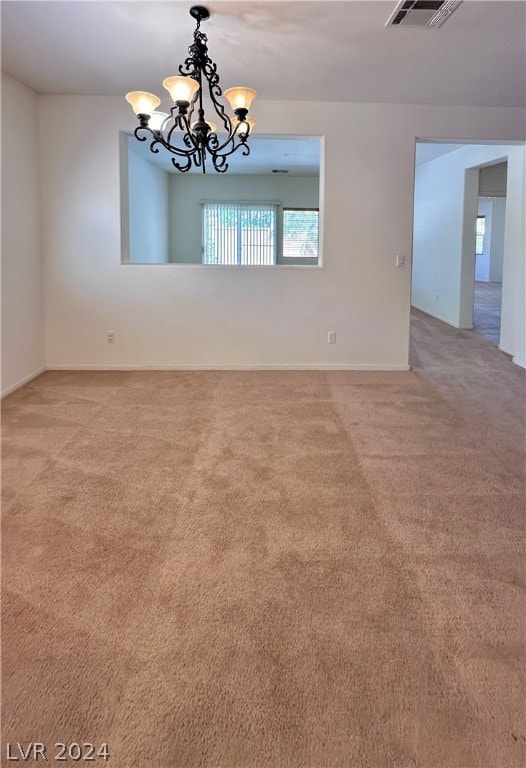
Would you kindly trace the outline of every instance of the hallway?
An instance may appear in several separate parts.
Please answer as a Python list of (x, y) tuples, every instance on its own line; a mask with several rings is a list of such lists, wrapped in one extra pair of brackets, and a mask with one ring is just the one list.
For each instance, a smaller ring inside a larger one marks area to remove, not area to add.
[(487, 342), (486, 337), (477, 330), (459, 330), (414, 308), (411, 311), (410, 360), (412, 368), (421, 374), (439, 391), (440, 395), (473, 417), (487, 423), (488, 429), (495, 431), (494, 437), (523, 453), (525, 444), (525, 370), (512, 362), (509, 356)]
[(502, 282), (489, 282), (475, 281), (475, 288), (473, 322), (474, 328), (488, 341), (494, 346), (498, 347), (500, 339), (502, 288)]

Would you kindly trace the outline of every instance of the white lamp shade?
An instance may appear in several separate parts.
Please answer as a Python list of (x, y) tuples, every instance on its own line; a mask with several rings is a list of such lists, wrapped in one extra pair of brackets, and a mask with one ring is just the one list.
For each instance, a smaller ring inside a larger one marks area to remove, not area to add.
[(137, 91), (127, 93), (125, 98), (131, 105), (136, 115), (137, 114), (144, 114), (151, 115), (160, 103), (160, 99), (156, 96), (148, 92)]
[(227, 89), (224, 93), (224, 96), (229, 102), (233, 110), (241, 108), (249, 110), (253, 100), (256, 96), (256, 92), (254, 89), (246, 87), (235, 87)]
[(168, 116), (168, 114), (163, 112), (158, 111), (154, 111), (151, 116), (149, 122), (149, 128), (156, 130), (160, 130), (164, 121)]
[(199, 83), (191, 77), (185, 76), (171, 76), (163, 80), (163, 85), (170, 94), (171, 97), (174, 102), (183, 101), (191, 103), (196, 93), (199, 89)]

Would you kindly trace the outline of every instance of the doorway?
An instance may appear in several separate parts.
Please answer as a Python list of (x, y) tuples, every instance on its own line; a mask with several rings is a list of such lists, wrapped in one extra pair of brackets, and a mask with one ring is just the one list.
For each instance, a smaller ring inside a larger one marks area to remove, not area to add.
[(504, 255), (507, 177), (507, 161), (483, 167), (479, 171), (478, 205), (476, 225), (474, 301), (473, 308), (473, 328), (494, 346), (498, 346), (500, 341), (503, 269)]
[(458, 329), (474, 330), (476, 335), (511, 355), (517, 364), (524, 366), (524, 143), (464, 143), (417, 139), (415, 153), (415, 175), (411, 306)]

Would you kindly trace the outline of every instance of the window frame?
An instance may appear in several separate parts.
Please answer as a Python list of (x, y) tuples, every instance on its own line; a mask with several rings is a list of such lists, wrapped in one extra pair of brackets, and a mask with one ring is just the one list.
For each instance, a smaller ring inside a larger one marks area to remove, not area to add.
[[(184, 260), (172, 260), (172, 250), (167, 261), (152, 260), (148, 253), (145, 258), (132, 258), (130, 211), (130, 198), (132, 186), (130, 176), (130, 161), (131, 147), (136, 148), (137, 143), (131, 130), (119, 130), (119, 149), (120, 233), (120, 266), (135, 268), (151, 267), (161, 269), (174, 267), (188, 269), (199, 267), (230, 266), (224, 265), (205, 264), (202, 260), (202, 242), (199, 251), (197, 244), (191, 255), (196, 257)], [(302, 138), (319, 139), (319, 171), (317, 175), (318, 185), (318, 206), (306, 209), (318, 211), (319, 221), (318, 258), (298, 259), (288, 258), (284, 261), (282, 254), (283, 203), (278, 201), (277, 234), (277, 259), (274, 264), (261, 266), (286, 267), (305, 267), (323, 269), (325, 265), (324, 233), (325, 229), (325, 139), (324, 135), (302, 136), (292, 135), (293, 139)], [(207, 197), (206, 202), (253, 202), (245, 200), (229, 200), (215, 199)], [(287, 134), (269, 134), (265, 138), (277, 139), (290, 138)], [(177, 237), (170, 231), (169, 239), (173, 240)], [(202, 240), (202, 220), (201, 222), (201, 242)], [(256, 200), (255, 203), (268, 202)], [(236, 264), (231, 266), (245, 266)]]
[[(486, 215), (481, 215), (477, 214), (476, 220), (475, 233), (475, 256), (482, 256), (484, 253), (484, 246), (486, 231)], [(483, 232), (481, 233), (478, 232), (478, 223), (481, 219), (483, 223)], [(480, 251), (478, 243), (480, 237)]]
[[(298, 206), (282, 205), (280, 209), (280, 220), (281, 230), (280, 228), (279, 253), (280, 259), (279, 264), (293, 266), (297, 265), (314, 267), (321, 266), (320, 259), (320, 207), (316, 207)], [(285, 211), (316, 211), (318, 215), (318, 232), (317, 257), (284, 257), (284, 250), (285, 215)]]
[[(200, 200), (201, 208), (201, 265), (209, 267), (272, 267), (279, 264), (279, 233), (280, 203), (276, 201), (256, 200), (207, 200)], [(251, 207), (251, 206), (261, 208), (267, 207), (273, 209), (274, 224), (273, 229), (274, 246), (273, 261), (269, 264), (255, 264), (245, 263), (238, 261), (229, 264), (223, 263), (209, 263), (204, 261), (205, 254), (206, 206), (234, 206), (238, 208)]]

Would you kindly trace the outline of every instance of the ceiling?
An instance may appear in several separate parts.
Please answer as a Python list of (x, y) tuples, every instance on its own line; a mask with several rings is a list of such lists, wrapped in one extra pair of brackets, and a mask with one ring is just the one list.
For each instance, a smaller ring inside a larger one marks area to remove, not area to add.
[[(515, 107), (525, 105), (525, 50), (526, 2), (465, 0), (440, 29), (384, 26), (397, 3), (380, 0), (314, 1), (281, 2), (272, 0), (224, 2), (208, 2), (211, 18), (203, 26), (209, 38), (209, 54), (217, 62), (223, 88), (242, 83), (255, 87), (261, 100), (351, 101)], [(191, 41), (195, 24), (187, 12), (191, 2), (166, 2), (81, 0), (23, 1), (2, 1), (2, 69), (40, 93), (121, 95), (137, 88), (163, 95), (162, 78), (176, 73)]]
[(415, 151), (415, 164), (418, 165), (429, 161), (467, 146), (466, 144), (457, 144), (439, 142), (441, 143), (421, 142), (417, 141)]
[[(263, 136), (255, 134), (250, 136), (250, 154), (245, 156), (238, 152), (231, 155), (228, 159), (229, 166), (228, 171), (229, 175), (236, 174), (272, 174), (273, 169), (287, 170), (289, 176), (319, 176), (320, 158), (320, 139), (316, 137), (284, 136)], [(170, 173), (178, 173), (171, 162), (171, 154), (161, 149), (157, 155), (149, 150), (150, 142), (140, 142), (130, 135), (129, 148), (163, 170)], [(190, 173), (198, 174), (203, 172), (198, 168), (192, 167)]]

